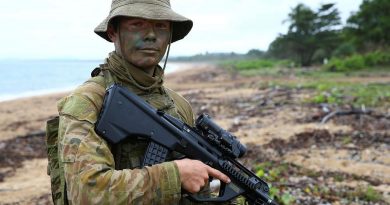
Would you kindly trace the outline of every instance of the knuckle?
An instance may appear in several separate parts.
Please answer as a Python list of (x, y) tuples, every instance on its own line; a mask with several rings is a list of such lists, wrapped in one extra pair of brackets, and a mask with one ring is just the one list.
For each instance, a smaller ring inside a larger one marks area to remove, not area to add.
[(195, 186), (193, 190), (193, 193), (196, 193), (200, 191), (200, 186)]
[(203, 187), (205, 184), (205, 180), (203, 180), (199, 182), (200, 187)]
[(208, 179), (209, 177), (209, 176), (208, 172), (204, 172), (202, 175), (203, 180), (204, 179)]

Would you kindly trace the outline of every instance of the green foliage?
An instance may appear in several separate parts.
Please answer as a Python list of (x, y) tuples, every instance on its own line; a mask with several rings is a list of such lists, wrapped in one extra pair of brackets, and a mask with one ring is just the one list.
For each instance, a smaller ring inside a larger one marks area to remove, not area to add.
[(344, 71), (353, 70), (360, 70), (364, 68), (365, 67), (365, 63), (364, 59), (362, 55), (352, 55), (351, 57), (347, 58), (343, 61), (344, 63), (344, 68), (348, 69), (346, 70)]
[(246, 61), (237, 61), (234, 65), (235, 69), (238, 70), (248, 70), (257, 69), (272, 68), (275, 66), (275, 62), (274, 62), (270, 60), (250, 60)]
[(270, 182), (282, 181), (281, 177), (282, 173), (286, 172), (288, 169), (289, 164), (280, 164), (276, 166), (272, 164), (269, 162), (265, 162), (256, 165), (255, 168), (256, 175), (261, 178), (263, 178)]
[(246, 55), (249, 57), (256, 58), (263, 58), (265, 54), (265, 52), (257, 49), (252, 49), (248, 51)]
[(332, 57), (343, 57), (350, 56), (357, 51), (354, 45), (350, 41), (346, 41), (339, 45), (332, 53)]
[[(283, 182), (286, 180), (283, 176), (284, 174), (285, 176), (289, 169), (289, 164), (285, 163), (275, 165), (270, 162), (264, 162), (256, 165), (254, 169), (257, 176), (261, 178), (266, 180), (268, 182)], [(295, 202), (295, 198), (289, 193), (285, 192), (281, 194), (280, 190), (277, 188), (270, 185), (270, 197), (276, 200), (279, 204), (284, 205), (289, 205), (294, 203)]]
[(334, 180), (337, 182), (341, 182), (345, 180), (343, 175), (339, 174), (337, 174), (334, 176)]
[(291, 23), (288, 30), (289, 33), (296, 33), (304, 35), (309, 34), (314, 32), (314, 22), (316, 18), (316, 14), (310, 8), (305, 5), (301, 3), (296, 6), (296, 7), (292, 9), (291, 13), (288, 14), (289, 17), (288, 21), (292, 22)]
[[(292, 61), (286, 60), (281, 60), (261, 59), (247, 59), (243, 60), (237, 60), (225, 61), (219, 64), (225, 68), (236, 71), (267, 70), (273, 70), (277, 68), (290, 68), (295, 66), (295, 65)], [(277, 72), (277, 70), (274, 71)]]
[(269, 60), (263, 59), (248, 59), (244, 60), (238, 60), (224, 61), (218, 64), (231, 72), (238, 72), (242, 75), (245, 76), (266, 75), (271, 76), (275, 76), (279, 75), (279, 71), (280, 73), (284, 69), (290, 68), (296, 65), (290, 61), (288, 60), (273, 60), (267, 59)]
[(303, 4), (298, 4), (291, 12), (287, 21), (290, 22), (288, 33), (280, 36), (271, 43), (269, 50), (269, 54), (275, 57), (282, 58), (293, 59), (301, 65), (304, 66), (308, 66), (312, 64), (313, 60), (320, 62), (325, 58), (329, 58), (332, 52), (339, 44), (339, 36), (337, 26), (340, 25), (340, 19), (338, 10), (334, 8), (334, 4), (325, 4), (320, 7), (317, 12), (315, 12)]
[(313, 103), (346, 104), (350, 104), (359, 107), (363, 105), (372, 107), (381, 106), (390, 106), (390, 85), (386, 84), (372, 84), (350, 83), (346, 83), (323, 81), (325, 82), (313, 82), (300, 85), (304, 88), (314, 89), (318, 92), (314, 96), (310, 97), (307, 102)]
[(354, 198), (358, 198), (365, 201), (378, 202), (382, 200), (382, 195), (375, 190), (372, 186), (367, 186), (369, 187), (359, 187), (352, 192), (351, 191), (347, 197), (351, 199), (352, 201)]
[[(352, 201), (357, 199), (368, 202), (383, 202), (383, 196), (371, 186), (359, 186), (352, 190), (347, 189), (342, 191), (323, 186), (321, 184), (309, 183), (301, 190), (309, 195), (323, 198), (329, 196), (336, 196)], [(257, 175), (258, 176), (266, 181), (280, 184), (284, 184), (287, 176), (288, 177), (292, 175), (291, 171), (295, 169), (293, 165), (286, 163), (278, 163), (264, 162), (255, 165), (254, 170)], [(295, 204), (297, 200), (290, 192), (281, 185), (277, 187), (270, 186), (270, 197), (280, 204), (283, 205), (288, 205)], [(313, 178), (317, 178), (321, 176), (324, 176), (322, 172), (315, 171), (310, 169), (304, 169), (297, 167), (295, 167), (300, 174), (306, 176)], [(357, 176), (349, 176), (348, 174), (338, 173), (334, 173), (332, 176), (335, 181), (340, 182), (347, 180), (352, 177), (356, 180), (362, 180)], [(350, 136), (345, 136), (346, 142), (352, 140)], [(329, 86), (320, 86), (324, 89)]]
[(390, 52), (380, 51), (376, 51), (368, 53), (364, 56), (364, 58), (366, 66), (371, 66), (369, 67), (378, 66), (385, 66), (390, 65)]
[(347, 136), (343, 137), (342, 143), (345, 145), (348, 144), (352, 142), (352, 137), (350, 136)]
[[(324, 103), (340, 105), (352, 105), (356, 107), (366, 106), (369, 107), (390, 107), (390, 84), (386, 83), (373, 83), (351, 82), (344, 82), (339, 79), (345, 77), (343, 73), (322, 72), (315, 73), (305, 76), (308, 79), (304, 82), (299, 84), (286, 82), (273, 82), (273, 86), (285, 87), (303, 89), (307, 89), (314, 90), (314, 94), (302, 101), (305, 103), (313, 103), (317, 104)], [(367, 75), (366, 73), (375, 73), (372, 71), (368, 71), (356, 75)], [(382, 73), (379, 71), (377, 75)]]
[(278, 188), (274, 187), (271, 185), (270, 186), (269, 194), (272, 199), (275, 199), (277, 195), (278, 197), (280, 193), (280, 192)]
[(364, 199), (368, 201), (371, 201), (376, 202), (381, 200), (382, 198), (381, 194), (379, 193), (374, 189), (370, 186), (369, 185), (365, 191), (364, 198)]
[[(362, 69), (366, 66), (389, 65), (389, 55), (384, 52), (370, 53), (362, 59), (359, 53), (381, 49), (388, 49), (390, 46), (390, 9), (390, 1), (386, 0), (363, 0), (358, 11), (350, 16), (345, 27), (340, 29), (341, 23), (339, 13), (334, 4), (323, 4), (316, 12), (303, 4), (299, 4), (291, 10), (286, 21), (290, 23), (287, 34), (279, 35), (270, 45), (267, 54), (272, 57), (283, 59), (289, 59), (293, 60), (302, 66), (308, 66), (313, 63), (322, 63), (324, 59), (329, 59), (333, 57), (331, 64), (326, 67), (339, 71), (349, 71)], [(347, 59), (337, 59), (349, 56)]]
[(295, 197), (288, 193), (284, 193), (281, 197), (280, 201), (279, 203), (283, 205), (290, 205), (294, 203), (295, 201)]
[(325, 70), (343, 72), (350, 71), (354, 71), (361, 70), (368, 67), (389, 66), (390, 66), (390, 52), (384, 51), (376, 51), (365, 54), (356, 54), (348, 57), (342, 58), (332, 58), (329, 62), (329, 63), (323, 66)]
[(337, 87), (333, 87), (332, 84), (322, 83), (320, 83), (313, 87), (317, 90), (317, 94), (312, 97), (310, 101), (311, 102), (318, 104), (323, 103), (335, 104), (339, 104), (342, 103), (343, 99), (343, 94), (341, 90)]
[(353, 37), (357, 39), (358, 45), (366, 46), (372, 44), (376, 45), (377, 47), (390, 46), (390, 12), (388, 12), (390, 9), (390, 1), (386, 0), (363, 0), (358, 12), (353, 15), (349, 17), (348, 22), (347, 28), (349, 32)]

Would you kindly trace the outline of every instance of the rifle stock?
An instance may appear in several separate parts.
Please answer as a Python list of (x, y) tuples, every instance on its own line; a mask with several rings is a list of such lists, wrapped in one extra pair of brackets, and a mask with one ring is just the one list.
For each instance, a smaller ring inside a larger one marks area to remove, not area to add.
[[(218, 197), (201, 197), (197, 195), (189, 194), (189, 198), (194, 201), (201, 202), (226, 202), (240, 195), (244, 196), (250, 204), (276, 204), (269, 196), (269, 185), (234, 159), (241, 156), (245, 153), (245, 148), (229, 133), (221, 129), (215, 124), (210, 124), (210, 127), (215, 127), (209, 133), (205, 133), (202, 129), (192, 127), (181, 121), (161, 111), (157, 110), (148, 104), (142, 99), (125, 88), (118, 85), (114, 85), (107, 89), (102, 109), (95, 127), (95, 132), (111, 143), (115, 144), (128, 137), (139, 137), (147, 139), (151, 142), (148, 147), (144, 163), (144, 167), (163, 162), (168, 151), (176, 151), (185, 155), (186, 157), (199, 160), (212, 167), (219, 170), (228, 176), (232, 182), (228, 184), (222, 183)], [(198, 117), (197, 124), (200, 121)], [(211, 141), (209, 137), (214, 138)], [(210, 128), (206, 126), (204, 129)], [(217, 145), (219, 141), (221, 145)]]

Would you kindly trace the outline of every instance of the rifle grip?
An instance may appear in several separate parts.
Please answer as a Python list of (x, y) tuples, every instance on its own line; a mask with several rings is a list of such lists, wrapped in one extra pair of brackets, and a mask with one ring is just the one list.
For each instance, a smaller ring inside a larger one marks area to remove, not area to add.
[(165, 162), (168, 153), (168, 149), (152, 141), (153, 142), (150, 142), (146, 150), (145, 156), (143, 162), (142, 167), (145, 166), (151, 166), (155, 164), (159, 164), (160, 163)]

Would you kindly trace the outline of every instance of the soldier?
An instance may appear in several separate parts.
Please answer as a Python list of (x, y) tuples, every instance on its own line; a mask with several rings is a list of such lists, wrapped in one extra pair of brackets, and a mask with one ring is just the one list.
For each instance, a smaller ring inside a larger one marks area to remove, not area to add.
[(77, 88), (68, 96), (59, 101), (58, 108), (60, 114), (58, 138), (59, 144), (59, 159), (60, 175), (66, 191), (64, 203), (75, 204), (184, 204), (187, 199), (182, 198), (182, 189), (194, 194), (198, 192), (207, 185), (209, 177), (213, 177), (229, 183), (230, 179), (221, 172), (206, 165), (199, 161), (183, 158), (177, 153), (170, 153), (168, 161), (163, 163), (148, 167), (141, 167), (141, 162), (148, 142), (137, 139), (127, 139), (116, 145), (109, 144), (94, 132), (94, 126), (102, 105), (106, 87), (114, 83), (120, 84), (135, 93), (156, 108), (164, 111), (182, 120), (188, 124), (194, 125), (194, 119), (193, 112), (188, 102), (181, 96), (163, 85), (164, 69), (158, 65), (170, 44), (183, 38), (188, 34), (192, 27), (192, 21), (172, 11), (169, 0), (112, 0), (110, 15), (94, 30), (97, 34), (106, 40), (114, 43), (115, 51), (111, 52), (103, 65), (93, 71), (93, 77)]

